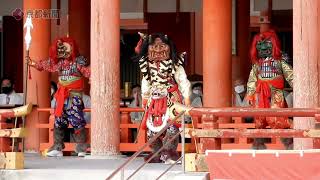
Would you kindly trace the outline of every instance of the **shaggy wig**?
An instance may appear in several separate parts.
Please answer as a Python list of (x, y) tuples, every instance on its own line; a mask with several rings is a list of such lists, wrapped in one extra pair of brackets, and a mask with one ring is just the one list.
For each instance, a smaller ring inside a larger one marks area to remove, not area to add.
[(148, 57), (148, 47), (149, 45), (154, 43), (156, 38), (160, 38), (161, 39), (163, 43), (167, 44), (170, 48), (170, 57), (173, 61), (175, 64), (179, 62), (179, 58), (177, 54), (176, 48), (172, 40), (168, 38), (168, 36), (161, 33), (155, 33), (148, 36), (145, 36), (138, 44), (136, 48), (136, 53), (138, 54), (138, 58), (147, 57)]
[(275, 32), (276, 31), (271, 30), (255, 35), (255, 36), (252, 43), (250, 53), (252, 63), (254, 63), (258, 62), (258, 59), (256, 46), (259, 41), (266, 39), (270, 39), (270, 40), (272, 44), (272, 55), (273, 59), (278, 60), (282, 59), (281, 58), (281, 49), (280, 51), (281, 46), (280, 42)]
[(74, 39), (73, 39), (69, 37), (62, 37), (64, 38), (59, 38), (54, 41), (50, 48), (49, 52), (49, 56), (54, 63), (58, 63), (57, 50), (57, 43), (58, 41), (65, 42), (69, 44), (70, 44), (71, 48), (71, 53), (69, 58), (68, 59), (68, 60), (75, 61), (76, 58), (79, 54), (78, 47)]

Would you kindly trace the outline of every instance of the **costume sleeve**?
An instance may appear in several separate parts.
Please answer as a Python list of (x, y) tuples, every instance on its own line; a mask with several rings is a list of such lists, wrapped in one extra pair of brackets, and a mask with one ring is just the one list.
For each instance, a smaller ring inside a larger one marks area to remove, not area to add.
[(149, 78), (149, 74), (148, 69), (149, 67), (147, 58), (143, 57), (139, 60), (139, 66), (142, 74), (145, 79), (148, 80)]
[(142, 95), (141, 93), (143, 99), (148, 99), (150, 96), (150, 87), (151, 89), (149, 81), (147, 80), (145, 76), (143, 76), (141, 83), (141, 91)]
[(247, 84), (247, 96), (250, 97), (254, 95), (256, 90), (257, 74), (257, 65), (253, 64), (255, 65), (252, 65), (252, 68), (250, 72), (249, 78)]
[(54, 62), (50, 59), (46, 60), (40, 60), (39, 62), (35, 62), (35, 65), (34, 66), (37, 70), (42, 71), (55, 72), (59, 70), (59, 63), (52, 63)]
[(293, 71), (291, 66), (284, 60), (281, 61), (282, 71), (284, 76), (287, 81), (292, 88), (293, 86)]
[(79, 70), (82, 75), (87, 78), (90, 78), (91, 72), (91, 71), (89, 66), (86, 67), (82, 66), (81, 66), (77, 68), (79, 69)]
[(90, 78), (91, 73), (90, 66), (88, 66), (87, 61), (87, 59), (85, 57), (81, 56), (80, 56), (76, 58), (77, 66), (78, 69), (83, 76), (87, 78)]
[(176, 81), (177, 81), (179, 88), (180, 92), (181, 92), (183, 97), (185, 98), (189, 98), (191, 94), (191, 84), (189, 80), (188, 81), (187, 76), (185, 72), (183, 67), (181, 66), (179, 66), (176, 70), (175, 74), (174, 75)]

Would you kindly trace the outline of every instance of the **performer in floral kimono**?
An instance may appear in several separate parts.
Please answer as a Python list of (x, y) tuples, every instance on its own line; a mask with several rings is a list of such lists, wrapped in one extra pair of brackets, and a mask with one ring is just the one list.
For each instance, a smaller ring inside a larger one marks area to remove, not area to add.
[[(190, 105), (189, 97), (191, 93), (190, 83), (183, 68), (185, 52), (179, 56), (178, 56), (174, 45), (167, 35), (159, 34), (154, 34), (147, 36), (140, 34), (142, 38), (136, 47), (136, 51), (139, 55), (139, 64), (143, 76), (141, 84), (141, 88), (143, 101), (143, 106), (145, 110), (142, 127), (148, 127), (147, 135), (149, 140), (162, 129), (171, 120), (179, 113), (183, 101), (186, 106)], [(177, 149), (179, 138), (176, 138), (172, 143), (165, 143), (178, 132), (179, 134), (180, 121), (170, 126), (150, 147), (153, 153), (150, 154), (146, 159), (150, 157), (163, 146), (166, 146), (159, 156), (157, 156), (150, 162), (157, 162), (174, 163), (179, 157)]]
[(84, 85), (84, 77), (89, 78), (90, 76), (90, 69), (87, 65), (86, 58), (79, 55), (78, 48), (75, 42), (72, 38), (66, 37), (55, 40), (50, 49), (48, 60), (42, 60), (38, 62), (31, 60), (29, 57), (27, 58), (29, 65), (40, 71), (57, 72), (59, 76), (58, 89), (54, 96), (57, 104), (54, 113), (55, 117), (54, 130), (54, 145), (48, 150), (47, 156), (54, 157), (63, 156), (62, 150), (64, 149), (64, 136), (65, 130), (68, 126), (69, 122), (73, 126), (75, 134), (75, 141), (78, 143), (75, 150), (78, 154), (78, 156), (84, 156), (87, 147), (85, 143), (86, 139), (85, 127), (86, 123), (83, 112), (84, 106), (82, 98), (82, 94)]
[[(247, 98), (250, 104), (259, 108), (285, 108), (287, 107), (284, 96), (285, 79), (292, 88), (293, 76), (292, 67), (287, 63), (280, 49), (281, 48), (279, 39), (274, 31), (268, 31), (259, 34), (254, 37), (251, 48), (251, 53), (252, 66), (247, 85)], [(287, 117), (257, 117), (255, 120), (256, 128), (262, 129), (268, 126), (273, 129), (285, 129), (291, 127), (291, 123)], [(266, 147), (262, 139), (258, 137), (253, 144), (253, 148), (258, 149), (265, 149)], [(289, 139), (282, 139), (287, 149), (292, 148), (292, 141), (286, 141)]]

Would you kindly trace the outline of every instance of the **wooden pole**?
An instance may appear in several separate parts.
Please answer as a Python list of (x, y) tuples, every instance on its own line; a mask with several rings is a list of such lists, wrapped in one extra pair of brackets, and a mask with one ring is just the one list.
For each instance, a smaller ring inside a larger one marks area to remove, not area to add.
[[(209, 107), (230, 107), (232, 102), (231, 98), (232, 92), (231, 88), (232, 82), (232, 32), (232, 0), (226, 0), (222, 1), (218, 0), (204, 0), (203, 3), (203, 66), (204, 106)], [(220, 144), (219, 140), (201, 139), (203, 150), (215, 148), (215, 149), (219, 148)], [(212, 124), (211, 121), (212, 117), (206, 117), (201, 119), (205, 125), (204, 128), (217, 128), (217, 124)], [(222, 122), (228, 122), (227, 119)]]
[[(320, 59), (319, 44), (320, 36), (319, 34), (320, 28), (319, 24), (320, 22), (318, 9), (320, 8), (320, 2), (312, 0), (294, 0), (293, 3), (293, 63), (294, 79), (293, 87), (294, 99), (294, 107), (312, 108), (319, 107), (319, 82), (320, 78), (319, 75), (320, 71), (319, 67)], [(314, 118), (298, 118), (294, 118), (294, 129), (312, 129), (315, 125)], [(310, 149), (314, 147), (312, 139), (294, 139), (294, 149)]]
[[(30, 68), (32, 76), (29, 80), (27, 76), (23, 78), (27, 80), (27, 93), (26, 98), (27, 103), (31, 103), (40, 107), (50, 107), (50, 81), (48, 72), (40, 72), (33, 68)], [(29, 52), (31, 59), (37, 61), (47, 59), (49, 54), (49, 50), (51, 33), (51, 23), (50, 19), (38, 18), (33, 18), (32, 41)], [(40, 142), (48, 142), (48, 135), (47, 130), (41, 130), (39, 133), (39, 129), (36, 128), (36, 124), (41, 123), (47, 123), (49, 118), (49, 114), (43, 113), (38, 113), (35, 109), (27, 118), (26, 123), (26, 127), (29, 131), (28, 135), (25, 139), (25, 145), (26, 150), (38, 151)], [(34, 17), (36, 10), (43, 9), (51, 9), (51, 0), (24, 0), (24, 12), (31, 11)], [(24, 50), (25, 48), (25, 44), (24, 42)], [(26, 55), (24, 53), (24, 58)]]
[(231, 63), (232, 35), (231, 29), (232, 19), (231, 17), (232, 13), (232, 5), (231, 0), (226, 0), (222, 1), (218, 0), (204, 0), (203, 3), (203, 60), (204, 96), (204, 106), (209, 107), (227, 107), (231, 106), (231, 96), (232, 92), (231, 87), (231, 73), (232, 67)]
[[(238, 67), (240, 71), (239, 75), (240, 75), (241, 79), (246, 80), (248, 79), (248, 76), (251, 68), (251, 64), (249, 56), (250, 39), (249, 37), (250, 33), (249, 29), (250, 23), (250, 1), (246, 0), (237, 0), (236, 3), (236, 46), (237, 56), (239, 56), (240, 63), (240, 67)], [(234, 72), (237, 69), (233, 69)]]
[[(87, 58), (88, 63), (90, 63), (90, 0), (69, 0), (69, 7), (68, 5), (69, 11), (68, 21), (69, 25), (69, 36), (75, 39), (79, 48), (79, 50), (80, 54)], [(90, 91), (90, 85), (88, 84), (88, 80), (86, 79), (84, 91), (87, 95)]]
[(120, 4), (120, 0), (113, 0), (111, 1), (91, 1), (91, 83), (92, 114), (91, 131), (91, 147), (92, 155), (96, 156), (115, 155), (119, 154), (120, 134), (120, 89), (120, 61), (119, 57), (120, 53)]

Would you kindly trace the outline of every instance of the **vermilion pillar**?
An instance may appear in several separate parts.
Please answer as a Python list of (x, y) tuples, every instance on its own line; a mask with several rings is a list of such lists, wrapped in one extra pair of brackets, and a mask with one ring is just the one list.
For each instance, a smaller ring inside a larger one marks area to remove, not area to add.
[(260, 32), (263, 33), (261, 32), (265, 32), (269, 30), (270, 30), (271, 26), (271, 17), (268, 15), (270, 15), (269, 10), (264, 10), (266, 11), (261, 11), (261, 15), (262, 17), (266, 17), (267, 18), (266, 22), (264, 22), (260, 24)]
[[(30, 48), (30, 58), (36, 61), (46, 59), (48, 58), (48, 55), (50, 43), (50, 36), (51, 32), (50, 27), (50, 20), (39, 17), (40, 18), (33, 18), (33, 28), (31, 33), (32, 37), (32, 40)], [(27, 86), (27, 102), (31, 102), (39, 107), (44, 108), (50, 107), (50, 87), (49, 72), (40, 72), (32, 68), (31, 69), (31, 73), (32, 79), (28, 79)], [(48, 141), (48, 133), (39, 131), (36, 126), (37, 123), (43, 123), (48, 121), (48, 114), (41, 114), (37, 113), (36, 109), (34, 108), (33, 112), (28, 116), (26, 122), (26, 126), (28, 129), (28, 135), (25, 142), (26, 146), (26, 150), (33, 150), (38, 151), (39, 147), (39, 142), (44, 142)], [(24, 0), (24, 12), (31, 10), (32, 13), (36, 12), (33, 10), (47, 9), (51, 9), (51, 0)]]
[(203, 3), (203, 67), (204, 89), (204, 106), (209, 107), (227, 107), (231, 105), (231, 96), (232, 92), (231, 87), (231, 72), (232, 68), (231, 59), (232, 38), (231, 34), (232, 6), (232, 0), (226, 0), (222, 1), (218, 0), (204, 0)]
[[(69, 11), (68, 15), (69, 31), (69, 36), (75, 39), (79, 47), (79, 50), (81, 54), (87, 58), (88, 62), (90, 62), (90, 0), (69, 0), (69, 7), (68, 5)], [(88, 95), (90, 89), (88, 84), (86, 82), (85, 91)]]
[[(249, 56), (249, 52), (250, 42), (249, 36), (250, 32), (249, 33), (250, 19), (250, 1), (246, 0), (237, 0), (236, 3), (236, 40), (236, 50), (240, 61), (240, 65), (239, 69), (241, 72), (239, 73), (241, 78), (244, 80), (248, 79), (249, 72), (251, 68), (251, 64)], [(237, 69), (233, 69), (234, 72)]]
[[(230, 107), (232, 102), (231, 98), (232, 92), (231, 88), (232, 74), (232, 64), (231, 60), (232, 52), (232, 27), (231, 29), (232, 21), (232, 0), (226, 0), (222, 1), (218, 0), (204, 0), (203, 3), (203, 74), (204, 96), (204, 107)], [(218, 140), (206, 139), (202, 139), (200, 144), (202, 150), (215, 148), (216, 149), (220, 148), (220, 144)], [(212, 124), (212, 117), (203, 117), (204, 128), (217, 128), (217, 124)]]
[(269, 30), (270, 30), (271, 26), (272, 19), (271, 21), (272, 15), (272, 0), (266, 0), (264, 1), (268, 1), (268, 5), (267, 9), (266, 9), (262, 11), (261, 12), (261, 16), (266, 17), (267, 17), (267, 22), (261, 23), (260, 26), (260, 32), (265, 32)]
[(114, 155), (119, 153), (120, 135), (120, 114), (119, 110), (120, 100), (120, 53), (120, 28), (120, 0), (109, 0), (107, 1), (91, 1), (91, 83), (92, 114), (91, 129), (91, 147), (92, 155)]
[[(319, 75), (320, 71), (319, 66), (320, 62), (319, 41), (320, 43), (319, 26), (320, 21), (318, 9), (320, 8), (320, 2), (312, 0), (295, 0), (293, 3), (293, 55), (294, 81), (293, 85), (294, 101), (294, 107), (313, 108), (319, 107), (320, 103), (319, 94), (319, 82), (320, 78)], [(313, 118), (294, 118), (294, 129), (307, 129), (314, 128), (315, 123)], [(296, 138), (294, 141), (294, 149), (306, 149), (313, 148), (313, 139), (300, 139)]]

